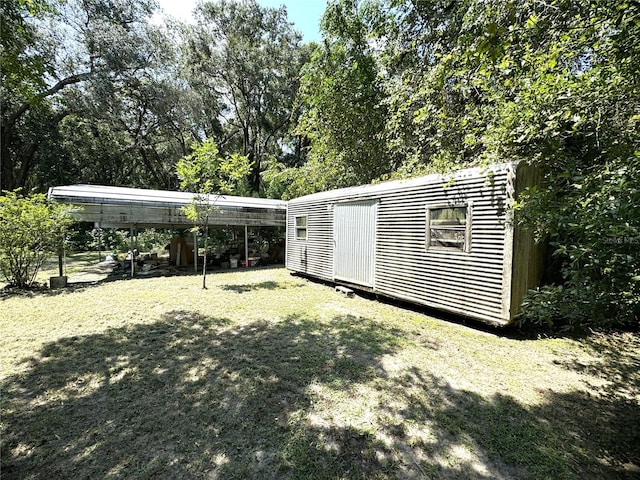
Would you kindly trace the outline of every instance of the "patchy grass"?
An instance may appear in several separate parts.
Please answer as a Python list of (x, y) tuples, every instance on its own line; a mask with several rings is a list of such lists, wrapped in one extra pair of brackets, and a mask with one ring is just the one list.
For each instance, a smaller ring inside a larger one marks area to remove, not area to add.
[(346, 298), (324, 285), (291, 276), (285, 269), (269, 268), (210, 274), (207, 290), (201, 290), (199, 276), (126, 279), (54, 292), (6, 296), (0, 300), (0, 356), (2, 376), (2, 478), (269, 478), (300, 479), (421, 478), (637, 478), (640, 473), (640, 390), (639, 337), (631, 334), (597, 335), (581, 340), (563, 339), (523, 340), (436, 319), (412, 311), (360, 297)]
[[(64, 256), (63, 263), (63, 271), (65, 275), (72, 277), (81, 274), (85, 275), (96, 269), (96, 264), (98, 261), (98, 252), (73, 252)], [(45, 261), (38, 271), (35, 280), (34, 288), (48, 287), (50, 277), (59, 276), (59, 268), (58, 257), (54, 256)], [(0, 294), (5, 293), (1, 291), (9, 285), (6, 280), (0, 273)], [(103, 252), (101, 257), (104, 261), (105, 253)]]

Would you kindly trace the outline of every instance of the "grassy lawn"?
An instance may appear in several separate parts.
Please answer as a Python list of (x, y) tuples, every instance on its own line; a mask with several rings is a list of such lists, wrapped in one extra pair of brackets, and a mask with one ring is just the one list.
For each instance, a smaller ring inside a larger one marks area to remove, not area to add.
[(5, 296), (0, 301), (0, 328), (2, 479), (130, 478), (287, 479), (463, 478), (533, 479), (638, 478), (640, 474), (640, 337), (631, 334), (595, 335), (585, 339), (524, 339), (433, 318), (420, 313), (362, 297), (346, 298), (328, 286), (296, 277), (279, 267), (214, 273), (208, 277), (209, 290), (201, 290), (199, 276), (124, 279), (52, 292)]

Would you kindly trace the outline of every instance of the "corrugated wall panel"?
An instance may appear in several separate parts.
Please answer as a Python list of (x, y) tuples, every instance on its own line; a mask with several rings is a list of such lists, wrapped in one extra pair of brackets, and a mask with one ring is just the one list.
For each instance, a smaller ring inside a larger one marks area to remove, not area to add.
[[(461, 313), (490, 321), (500, 322), (502, 313), (504, 213), (504, 204), (492, 201), (491, 196), (482, 191), (486, 188), (484, 178), (477, 178), (474, 182), (467, 179), (446, 189), (439, 186), (421, 191), (408, 192), (400, 198), (389, 201), (384, 197), (380, 198), (379, 214), (380, 224), (377, 250), (376, 291), (433, 307)], [(426, 205), (463, 205), (470, 201), (473, 203), (470, 252), (426, 249)], [(493, 198), (499, 195), (500, 183), (494, 178), (493, 188), (499, 188)]]
[[(286, 246), (287, 258), (286, 265), (290, 270), (307, 274), (329, 280), (333, 280), (333, 217), (332, 208), (325, 203), (316, 202), (299, 206), (293, 205), (288, 206), (287, 215)], [(307, 236), (306, 240), (297, 239), (295, 233), (295, 220), (296, 216), (307, 216)]]
[[(513, 166), (503, 165), (494, 167), (493, 175), (476, 169), (460, 174), (451, 182), (445, 177), (426, 177), (422, 185), (419, 178), (408, 182), (407, 186), (401, 183), (391, 183), (389, 189), (383, 185), (357, 188), (357, 199), (361, 201), (377, 201), (377, 223), (375, 245), (375, 291), (382, 294), (496, 323), (507, 323), (511, 318), (505, 318), (503, 306), (505, 291), (510, 283), (505, 281), (505, 248), (511, 248), (505, 241), (506, 233), (511, 227), (507, 224), (508, 176)], [(311, 252), (322, 250), (322, 261), (330, 265), (333, 253), (330, 211), (335, 203), (354, 199), (352, 190), (321, 193), (321, 201), (308, 201), (303, 197), (289, 202), (289, 218), (296, 212), (309, 211), (309, 221), (314, 218), (326, 231), (312, 240), (310, 223), (306, 251), (306, 271), (298, 267), (303, 260), (291, 247), (298, 246), (295, 241), (288, 245), (289, 268), (332, 280), (330, 268), (310, 264)], [(472, 209), (471, 230), (470, 252), (425, 247), (427, 206), (462, 206), (470, 204)], [(293, 224), (288, 219), (288, 237)]]

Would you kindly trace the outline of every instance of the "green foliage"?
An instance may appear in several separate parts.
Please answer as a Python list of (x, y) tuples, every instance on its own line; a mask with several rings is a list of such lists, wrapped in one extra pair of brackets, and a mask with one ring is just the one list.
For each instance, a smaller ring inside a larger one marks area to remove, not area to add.
[[(135, 87), (139, 83), (153, 76), (149, 73), (161, 60), (166, 64), (168, 42), (161, 41), (162, 34), (144, 24), (150, 16), (155, 5), (152, 0), (123, 0), (115, 3), (109, 0), (26, 1), (24, 0), (2, 2), (1, 160), (2, 159), (2, 191), (19, 187), (45, 191), (52, 180), (112, 183), (115, 176), (117, 180), (130, 179), (139, 167), (136, 163), (145, 163), (147, 175), (152, 176), (159, 169), (154, 165), (153, 135), (167, 120), (148, 119), (158, 111), (155, 104), (162, 94), (155, 94), (154, 103), (149, 99), (149, 91)], [(110, 182), (103, 181), (112, 165), (103, 165), (105, 158), (118, 165), (126, 165), (119, 176), (113, 175)], [(79, 129), (59, 127), (67, 116), (74, 115)], [(105, 135), (103, 125), (107, 123), (113, 134)], [(117, 105), (127, 103), (128, 116)], [(91, 147), (95, 146), (100, 156), (91, 156)], [(65, 146), (65, 134), (71, 134)], [(89, 148), (83, 148), (87, 139)]]
[[(72, 232), (70, 237), (66, 245), (79, 252), (90, 251), (95, 251), (99, 248), (103, 251), (110, 251), (115, 250), (121, 252), (125, 252), (131, 248), (131, 240), (129, 230), (116, 229), (112, 228), (106, 229), (100, 229), (94, 228), (90, 230)], [(157, 230), (153, 228), (148, 228), (136, 233), (134, 246), (141, 251), (147, 252), (155, 250), (163, 250), (165, 246), (169, 243), (174, 233), (171, 231)]]
[(291, 182), (283, 196), (290, 198), (297, 195), (339, 187), (368, 182), (390, 172), (391, 166), (382, 134), (386, 117), (386, 110), (379, 68), (372, 46), (368, 42), (365, 19), (356, 2), (346, 0), (330, 4), (323, 17), (322, 23), (325, 39), (323, 43), (315, 48), (310, 60), (303, 68), (299, 97), (302, 114), (295, 132), (309, 139), (310, 145), (307, 163), (303, 166), (290, 168), (285, 174)]
[(530, 189), (516, 206), (520, 224), (533, 227), (538, 236), (549, 236), (555, 262), (560, 265), (560, 278), (557, 285), (545, 286), (540, 291), (531, 292), (525, 303), (523, 321), (552, 326), (557, 321), (561, 328), (612, 327), (638, 327), (640, 319), (640, 217), (640, 151), (628, 159), (620, 159), (586, 172), (575, 170), (572, 176), (559, 174), (554, 175), (556, 182), (543, 189)]
[(17, 91), (23, 95), (31, 95), (44, 86), (44, 76), (47, 70), (45, 57), (39, 52), (32, 51), (30, 47), (36, 40), (37, 35), (34, 25), (28, 21), (29, 17), (40, 18), (47, 13), (54, 11), (53, 5), (58, 2), (48, 2), (41, 0), (4, 0), (0, 5), (0, 36), (1, 40), (0, 55), (1, 68), (0, 75), (2, 88)]
[[(640, 137), (637, 130), (640, 108), (640, 5), (633, 1), (614, 5), (605, 0), (569, 2), (563, 0), (510, 2), (491, 0), (412, 2), (382, 0), (369, 2), (335, 2), (359, 6), (369, 45), (377, 45), (374, 54), (386, 99), (378, 104), (387, 109), (383, 132), (394, 169), (392, 176), (409, 176), (479, 164), (519, 160), (541, 169), (545, 183), (518, 200), (519, 222), (550, 242), (558, 275), (550, 285), (529, 297), (524, 320), (556, 327), (639, 326), (638, 283), (638, 198)], [(343, 28), (331, 45), (336, 48), (353, 37), (353, 28)], [(333, 140), (317, 128), (325, 143)], [(343, 103), (344, 109), (358, 111), (347, 102)], [(335, 160), (328, 156), (328, 172)], [(348, 65), (340, 67), (344, 73), (350, 71)], [(322, 93), (324, 87), (311, 87)]]
[(69, 207), (55, 204), (47, 200), (45, 196), (41, 194), (22, 196), (18, 191), (6, 193), (0, 197), (0, 270), (5, 279), (12, 285), (21, 288), (30, 287), (33, 283), (39, 268), (51, 253), (56, 252), (61, 247), (72, 220), (69, 214)]
[(110, 251), (114, 250), (121, 251), (127, 251), (130, 247), (129, 235), (127, 231), (116, 229), (99, 229), (95, 228), (87, 232), (90, 240), (86, 246), (88, 250), (95, 250), (99, 249), (102, 251), (106, 250)]
[(243, 182), (246, 187), (246, 179), (251, 169), (251, 163), (247, 157), (236, 153), (222, 157), (214, 140), (210, 138), (195, 148), (192, 154), (180, 160), (177, 165), (177, 173), (181, 181), (181, 187), (194, 193), (193, 202), (183, 208), (185, 215), (195, 223), (194, 231), (199, 232), (202, 227), (204, 231), (204, 251), (203, 278), (202, 289), (206, 288), (206, 269), (208, 245), (209, 218), (217, 209), (215, 204), (219, 194), (229, 194), (242, 191)]
[(194, 193), (193, 202), (183, 208), (185, 215), (197, 225), (207, 226), (210, 215), (216, 210), (215, 203), (219, 195), (224, 194), (242, 193), (246, 187), (244, 183), (251, 168), (251, 164), (246, 156), (235, 154), (221, 156), (216, 142), (210, 138), (195, 148), (192, 154), (180, 159), (176, 166), (176, 172), (181, 181), (182, 189)]
[(216, 115), (225, 139), (224, 150), (238, 152), (248, 157), (252, 165), (249, 180), (250, 191), (257, 193), (261, 188), (261, 173), (264, 169), (264, 162), (269, 156), (285, 157), (284, 153), (293, 143), (288, 131), (296, 116), (294, 101), (299, 82), (299, 71), (306, 57), (306, 50), (300, 47), (301, 38), (288, 21), (284, 7), (275, 9), (262, 7), (255, 0), (239, 1), (219, 0), (200, 4), (195, 12), (198, 23), (186, 31), (187, 41), (184, 48), (188, 82), (206, 100), (214, 94), (218, 103)]
[(236, 153), (224, 156), (221, 155), (217, 144), (213, 139), (209, 138), (193, 149), (193, 153), (179, 160), (176, 167), (177, 173), (181, 181), (181, 189), (204, 195), (217, 194), (236, 194), (242, 192), (244, 187), (243, 182), (252, 167), (247, 157)]
[[(348, 170), (348, 166), (338, 162), (328, 163), (319, 158), (315, 158), (317, 151), (304, 164), (298, 167), (287, 167), (282, 163), (278, 162), (268, 163), (268, 168), (262, 173), (268, 188), (267, 193), (269, 197), (287, 200), (320, 191), (324, 191), (354, 183), (353, 172)], [(352, 178), (352, 182), (348, 182), (347, 178)]]
[(305, 156), (304, 139), (290, 131), (299, 113), (293, 101), (298, 89), (300, 68), (309, 56), (310, 48), (300, 45), (301, 38), (288, 21), (285, 8), (265, 8), (254, 2), (205, 2), (196, 10), (197, 24), (182, 25), (174, 21), (159, 25), (148, 22), (158, 3), (151, 0), (7, 0), (2, 2), (0, 109), (2, 120), (0, 189), (11, 190), (20, 186), (31, 191), (45, 191), (50, 185), (74, 183), (111, 184), (145, 188), (176, 189), (179, 183), (174, 171), (177, 160), (190, 153), (190, 145), (210, 137), (221, 138), (220, 148), (224, 153), (237, 152), (248, 156), (252, 163), (246, 191), (263, 194), (262, 176), (264, 159), (274, 157), (287, 166), (300, 163)]
[(162, 251), (167, 244), (169, 244), (173, 236), (173, 232), (162, 231), (151, 228), (152, 229), (145, 229), (136, 236), (136, 244), (138, 249), (146, 252), (155, 250)]

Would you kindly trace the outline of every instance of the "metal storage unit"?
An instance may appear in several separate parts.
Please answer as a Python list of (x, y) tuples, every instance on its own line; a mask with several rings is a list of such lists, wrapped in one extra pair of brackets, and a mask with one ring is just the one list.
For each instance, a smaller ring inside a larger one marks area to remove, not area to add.
[(290, 270), (481, 320), (490, 323), (503, 325), (512, 322), (526, 291), (537, 284), (542, 268), (542, 252), (527, 233), (516, 230), (510, 221), (510, 207), (518, 192), (536, 180), (533, 171), (513, 162), (488, 167), (468, 169), (449, 175), (432, 175), (404, 181), (394, 181), (319, 193), (291, 200), (288, 204), (286, 265)]

